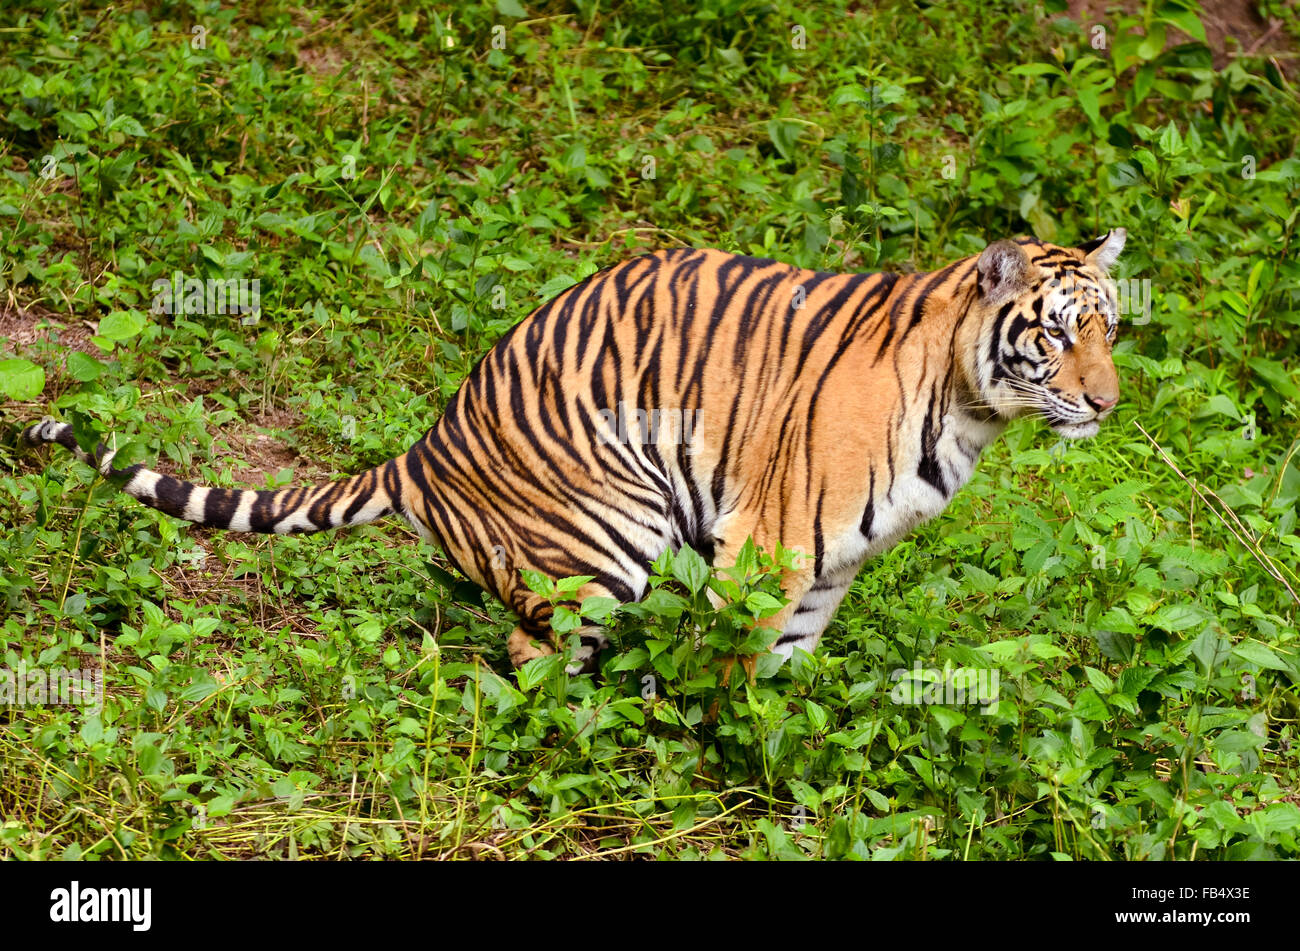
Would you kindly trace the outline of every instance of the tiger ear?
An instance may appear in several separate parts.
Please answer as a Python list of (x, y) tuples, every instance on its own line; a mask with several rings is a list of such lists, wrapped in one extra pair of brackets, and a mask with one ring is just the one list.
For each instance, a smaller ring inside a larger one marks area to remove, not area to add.
[(1109, 231), (1104, 235), (1084, 244), (1079, 249), (1085, 253), (1085, 263), (1095, 266), (1104, 271), (1108, 270), (1114, 263), (1123, 249), (1126, 241), (1126, 229), (1118, 228)]
[(981, 252), (977, 263), (979, 292), (987, 303), (994, 304), (1001, 302), (1028, 288), (1029, 280), (1030, 260), (1021, 246), (1012, 241), (1003, 239), (992, 243)]

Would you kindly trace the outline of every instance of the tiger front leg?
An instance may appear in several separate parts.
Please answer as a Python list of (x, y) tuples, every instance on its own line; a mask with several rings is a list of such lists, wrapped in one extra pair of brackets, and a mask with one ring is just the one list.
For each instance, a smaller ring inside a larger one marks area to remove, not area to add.
[[(507, 649), (512, 665), (517, 669), (533, 659), (565, 650), (576, 635), (577, 642), (565, 671), (571, 675), (595, 672), (599, 666), (600, 653), (611, 643), (606, 630), (599, 624), (584, 623), (575, 630), (559, 635), (554, 630), (552, 624), (556, 607), (543, 597), (520, 585), (514, 593), (512, 600), (521, 622), (508, 638)], [(594, 581), (581, 587), (572, 600), (567, 600), (561, 604), (575, 614), (579, 612), (582, 602), (591, 597), (611, 597), (609, 587)]]

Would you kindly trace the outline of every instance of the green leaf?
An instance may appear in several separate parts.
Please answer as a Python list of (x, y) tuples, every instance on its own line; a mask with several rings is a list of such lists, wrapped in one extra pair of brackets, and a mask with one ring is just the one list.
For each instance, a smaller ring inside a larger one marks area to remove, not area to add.
[(1046, 63), (1030, 63), (1016, 66), (1009, 71), (1015, 75), (1023, 75), (1036, 76), (1048, 74), (1062, 76), (1066, 75), (1063, 70), (1054, 65)]
[(772, 119), (767, 122), (767, 129), (770, 140), (784, 160), (788, 161), (792, 159), (796, 144), (803, 130), (803, 125), (778, 119)]
[(562, 274), (551, 278), (539, 286), (536, 294), (543, 300), (549, 300), (576, 283), (572, 277)]
[(1152, 614), (1148, 622), (1153, 626), (1172, 633), (1197, 625), (1206, 619), (1204, 611), (1195, 605), (1187, 604), (1168, 604), (1162, 606)]
[(1160, 150), (1167, 156), (1175, 156), (1183, 151), (1183, 142), (1175, 123), (1171, 120), (1162, 131), (1159, 141)]
[(1090, 683), (1099, 694), (1105, 695), (1111, 693), (1114, 689), (1114, 683), (1112, 679), (1104, 673), (1090, 666), (1085, 666), (1084, 671)]
[(784, 606), (780, 600), (765, 592), (758, 591), (748, 595), (745, 600), (746, 607), (758, 618), (766, 618), (778, 612)]
[(505, 16), (516, 18), (526, 18), (528, 15), (526, 10), (519, 2), (519, 0), (496, 0), (496, 8), (498, 12)]
[(837, 106), (847, 103), (866, 105), (870, 103), (870, 98), (865, 88), (857, 84), (838, 87), (828, 98), (828, 105)]
[(77, 351), (72, 351), (67, 358), (67, 368), (70, 375), (79, 382), (89, 382), (99, 378), (106, 368), (104, 364), (87, 354)]
[(190, 702), (197, 702), (207, 698), (218, 690), (220, 685), (206, 673), (194, 682), (188, 685), (179, 692), (179, 700)]
[(81, 615), (85, 610), (88, 600), (87, 595), (83, 592), (78, 592), (66, 598), (68, 599), (64, 602), (63, 613), (65, 617), (75, 617)]
[(108, 131), (121, 131), (128, 135), (135, 137), (142, 137), (147, 134), (140, 122), (133, 117), (126, 115), (120, 115), (109, 124)]
[(1197, 410), (1196, 417), (1201, 418), (1215, 414), (1227, 416), (1236, 421), (1242, 421), (1242, 415), (1230, 397), (1225, 394), (1214, 394)]
[(227, 816), (233, 808), (235, 804), (235, 797), (231, 795), (223, 795), (215, 797), (207, 802), (206, 807), (206, 813), (209, 818), (219, 818)]
[(1138, 46), (1138, 55), (1145, 60), (1151, 60), (1160, 55), (1164, 48), (1166, 40), (1166, 28), (1162, 23), (1154, 22), (1150, 27), (1146, 36)]
[(1141, 174), (1135, 166), (1127, 162), (1118, 162), (1108, 166), (1107, 175), (1109, 183), (1112, 188), (1122, 188), (1137, 184), (1143, 180)]
[(534, 592), (548, 598), (553, 596), (555, 586), (553, 580), (541, 573), (530, 569), (521, 569), (520, 574), (522, 579), (527, 587)]
[(829, 717), (825, 708), (811, 700), (806, 700), (804, 706), (805, 713), (814, 732), (821, 733), (825, 730)]
[(137, 335), (145, 328), (146, 321), (143, 315), (137, 311), (130, 310), (112, 312), (100, 320), (98, 327), (99, 335), (115, 342), (121, 342)]
[(556, 608), (550, 622), (552, 630), (559, 635), (567, 634), (577, 630), (582, 626), (582, 618), (576, 613), (562, 605)]
[(569, 594), (574, 593), (593, 580), (595, 576), (574, 576), (558, 580), (555, 585), (555, 590), (557, 594)]
[(580, 607), (580, 613), (585, 618), (593, 620), (605, 620), (620, 606), (620, 602), (614, 598), (603, 596), (590, 596), (583, 600)]
[(1072, 710), (1075, 716), (1083, 720), (1099, 722), (1104, 722), (1110, 718), (1110, 712), (1095, 688), (1089, 687), (1080, 691), (1074, 699)]
[(1161, 6), (1156, 15), (1157, 19), (1173, 26), (1202, 43), (1207, 43), (1207, 38), (1204, 26), (1197, 14), (1174, 3), (1166, 3)]
[(74, 113), (64, 112), (59, 115), (80, 131), (87, 132), (95, 130), (98, 126), (98, 122), (95, 117), (86, 112), (80, 112)]
[(89, 716), (79, 732), (82, 739), (88, 746), (98, 743), (103, 739), (104, 732), (100, 715), (95, 715)]
[(43, 368), (25, 359), (15, 358), (0, 361), (0, 391), (9, 399), (26, 401), (35, 399), (44, 389), (46, 376)]
[(626, 611), (635, 616), (650, 616), (677, 619), (687, 609), (688, 603), (682, 598), (672, 592), (661, 589), (655, 589), (641, 602), (627, 606)]
[(697, 594), (706, 582), (709, 574), (709, 568), (703, 557), (688, 546), (684, 546), (673, 558), (672, 567), (673, 576), (690, 590), (692, 594)]
[(1076, 97), (1080, 106), (1089, 119), (1095, 123), (1100, 121), (1100, 102), (1098, 89), (1091, 87), (1084, 87), (1077, 90)]
[(1068, 652), (1051, 643), (1044, 638), (1035, 636), (1030, 638), (1029, 647), (1030, 653), (1034, 656), (1044, 659), (1048, 659), (1058, 657), (1068, 656)]
[(1264, 668), (1282, 671), (1289, 671), (1293, 668), (1285, 662), (1269, 647), (1257, 641), (1248, 640), (1236, 645), (1232, 648), (1232, 655)]
[(946, 733), (957, 727), (961, 726), (966, 720), (965, 714), (947, 707), (934, 705), (928, 709), (942, 732)]
[(1193, 643), (1192, 650), (1194, 655), (1206, 670), (1207, 674), (1212, 675), (1227, 656), (1227, 645), (1223, 638), (1213, 631), (1213, 625), (1207, 625)]
[(1266, 739), (1244, 730), (1236, 730), (1222, 732), (1214, 741), (1213, 745), (1218, 750), (1226, 752), (1240, 752), (1256, 749), (1264, 745)]
[(1283, 396), (1289, 399), (1300, 399), (1300, 388), (1282, 364), (1278, 362), (1262, 357), (1252, 357), (1247, 361), (1251, 368)]
[(567, 660), (562, 652), (535, 658), (516, 670), (516, 681), (520, 690), (526, 692), (532, 690), (551, 676)]
[(888, 799), (881, 793), (873, 789), (865, 788), (864, 792), (874, 808), (879, 812), (887, 814), (890, 810), (890, 805)]

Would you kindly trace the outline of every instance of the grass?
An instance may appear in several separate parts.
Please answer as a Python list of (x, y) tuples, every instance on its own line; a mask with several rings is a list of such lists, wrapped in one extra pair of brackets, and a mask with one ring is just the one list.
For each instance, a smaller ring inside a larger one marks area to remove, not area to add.
[[(1105, 45), (1061, 4), (651, 3), (291, 6), (274, 1), (254, 7), (18, 4), (0, 36), (0, 386), (6, 397), (0, 458), (0, 642), (5, 668), (90, 669), (102, 675), (103, 708), (33, 704), (0, 707), (0, 854), (16, 858), (534, 858), (1211, 859), (1300, 857), (1297, 764), (1298, 413), (1297, 106), (1293, 56), (1212, 54), (1193, 7), (1173, 2), (1105, 16)], [(1121, 407), (1094, 442), (1065, 446), (1032, 420), (1012, 426), (945, 514), (879, 558), (857, 580), (816, 656), (729, 688), (717, 683), (710, 655), (733, 650), (774, 589), (757, 554), (742, 577), (706, 577), (691, 552), (661, 562), (649, 601), (617, 612), (603, 678), (567, 678), (558, 662), (537, 662), (514, 678), (503, 650), (513, 620), (395, 521), (338, 535), (271, 539), (198, 532), (122, 497), (65, 454), (35, 456), (16, 445), (19, 427), (49, 411), (116, 439), (122, 455), (207, 484), (277, 486), (353, 472), (402, 452), (427, 429), (477, 358), (540, 302), (600, 267), (643, 249), (681, 244), (720, 247), (826, 269), (932, 269), (1014, 233), (1073, 243), (1120, 225), (1131, 233), (1119, 275), (1153, 303), (1120, 329)], [(186, 279), (258, 282), (260, 313), (197, 313), (153, 306), (175, 273)], [(926, 683), (996, 671), (1001, 689), (992, 705), (923, 702)], [(1287, 6), (1264, 4), (1283, 23), (1273, 40), (1294, 51), (1300, 24)], [(728, 590), (735, 606), (712, 611), (705, 586)]]

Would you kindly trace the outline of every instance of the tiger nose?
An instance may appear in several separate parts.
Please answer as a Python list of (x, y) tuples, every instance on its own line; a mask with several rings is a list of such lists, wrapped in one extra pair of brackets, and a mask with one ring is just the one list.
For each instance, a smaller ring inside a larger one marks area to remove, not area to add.
[(1089, 405), (1096, 411), (1100, 413), (1110, 409), (1116, 405), (1119, 399), (1115, 396), (1090, 394), (1085, 393), (1084, 398)]

